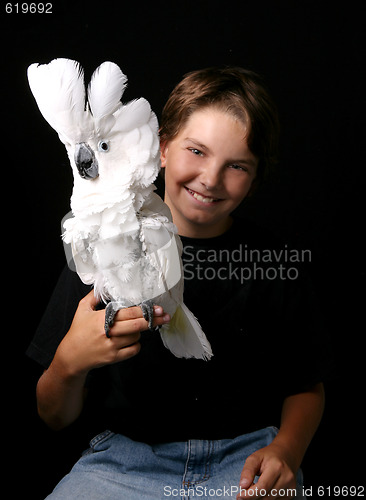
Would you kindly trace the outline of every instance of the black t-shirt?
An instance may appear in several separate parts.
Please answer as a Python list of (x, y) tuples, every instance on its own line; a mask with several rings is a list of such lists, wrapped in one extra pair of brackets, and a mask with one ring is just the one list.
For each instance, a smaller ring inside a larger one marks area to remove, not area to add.
[[(158, 332), (142, 332), (140, 353), (129, 360), (90, 371), (87, 381), (89, 392), (85, 412), (102, 428), (108, 428), (137, 440), (149, 442), (179, 441), (189, 439), (214, 439), (229, 438), (270, 425), (279, 425), (281, 406), (285, 397), (305, 390), (314, 384), (326, 380), (330, 371), (327, 340), (307, 276), (302, 272), (301, 260), (310, 260), (309, 254), (290, 249), (285, 245), (281, 245), (246, 221), (236, 218), (229, 231), (218, 237), (207, 239), (182, 238), (185, 279), (184, 301), (198, 319), (212, 347), (214, 355), (210, 361), (177, 358), (164, 347)], [(59, 344), (69, 328), (80, 299), (92, 288), (83, 284), (77, 275), (66, 267), (61, 276), (27, 354), (45, 367), (49, 365)]]

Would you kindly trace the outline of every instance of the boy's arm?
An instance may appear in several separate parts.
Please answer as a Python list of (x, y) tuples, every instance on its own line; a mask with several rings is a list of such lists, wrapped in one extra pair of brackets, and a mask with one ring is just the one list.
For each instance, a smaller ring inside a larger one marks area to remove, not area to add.
[[(121, 310), (117, 313), (114, 324), (110, 331), (110, 338), (106, 337), (104, 330), (105, 312), (95, 310), (97, 303), (92, 290), (88, 295), (81, 300), (70, 329), (60, 344), (49, 367), (40, 378), (37, 385), (37, 403), (39, 415), (51, 428), (58, 430), (72, 423), (79, 415), (83, 407), (85, 392), (84, 386), (87, 375), (91, 369), (126, 360), (136, 355), (140, 349), (140, 332), (148, 328), (148, 323), (143, 317), (141, 307), (133, 307)], [(168, 322), (170, 318), (166, 315), (161, 307), (154, 306), (154, 326), (159, 326)]]
[[(243, 468), (239, 484), (242, 489), (238, 498), (245, 498), (249, 496), (253, 496), (253, 492), (245, 494), (248, 489), (266, 490), (268, 495), (271, 489), (284, 489), (296, 487), (296, 474), (308, 447), (316, 431), (321, 420), (324, 408), (324, 389), (323, 384), (318, 384), (308, 391), (293, 395), (286, 398), (283, 405), (280, 430), (271, 444), (259, 450), (248, 457)], [(258, 482), (253, 486), (253, 482), (256, 475), (260, 475)]]
[(44, 371), (37, 384), (37, 406), (40, 417), (46, 422), (48, 426), (54, 430), (60, 430), (75, 421), (81, 413), (86, 393), (84, 386), (86, 375), (74, 376), (66, 374), (58, 363), (56, 356), (49, 368)]

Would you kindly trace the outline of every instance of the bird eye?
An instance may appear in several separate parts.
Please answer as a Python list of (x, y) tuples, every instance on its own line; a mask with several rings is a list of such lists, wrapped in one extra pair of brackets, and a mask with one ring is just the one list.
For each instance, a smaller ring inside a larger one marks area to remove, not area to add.
[(110, 148), (109, 145), (108, 141), (103, 140), (98, 143), (98, 150), (101, 152), (108, 152)]

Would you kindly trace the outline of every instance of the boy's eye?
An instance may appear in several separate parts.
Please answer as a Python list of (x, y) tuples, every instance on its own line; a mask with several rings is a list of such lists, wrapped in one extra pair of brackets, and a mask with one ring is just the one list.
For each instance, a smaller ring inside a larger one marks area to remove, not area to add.
[(203, 153), (199, 150), (195, 148), (188, 148), (189, 150), (190, 151), (197, 156), (203, 156)]
[(237, 170), (247, 172), (247, 168), (243, 166), (235, 164), (231, 165), (229, 165), (229, 167), (235, 170)]

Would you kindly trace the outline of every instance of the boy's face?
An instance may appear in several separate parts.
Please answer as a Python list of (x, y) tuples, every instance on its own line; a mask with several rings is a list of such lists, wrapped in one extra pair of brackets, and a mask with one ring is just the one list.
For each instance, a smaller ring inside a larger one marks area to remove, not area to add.
[(247, 127), (229, 114), (211, 106), (194, 112), (179, 134), (171, 141), (163, 145), (161, 154), (162, 166), (165, 170), (165, 201), (171, 210), (174, 222), (178, 228), (179, 234), (191, 237), (212, 237), (224, 233), (231, 225), (231, 213), (247, 195), (255, 177), (258, 160), (249, 150), (246, 139)]

